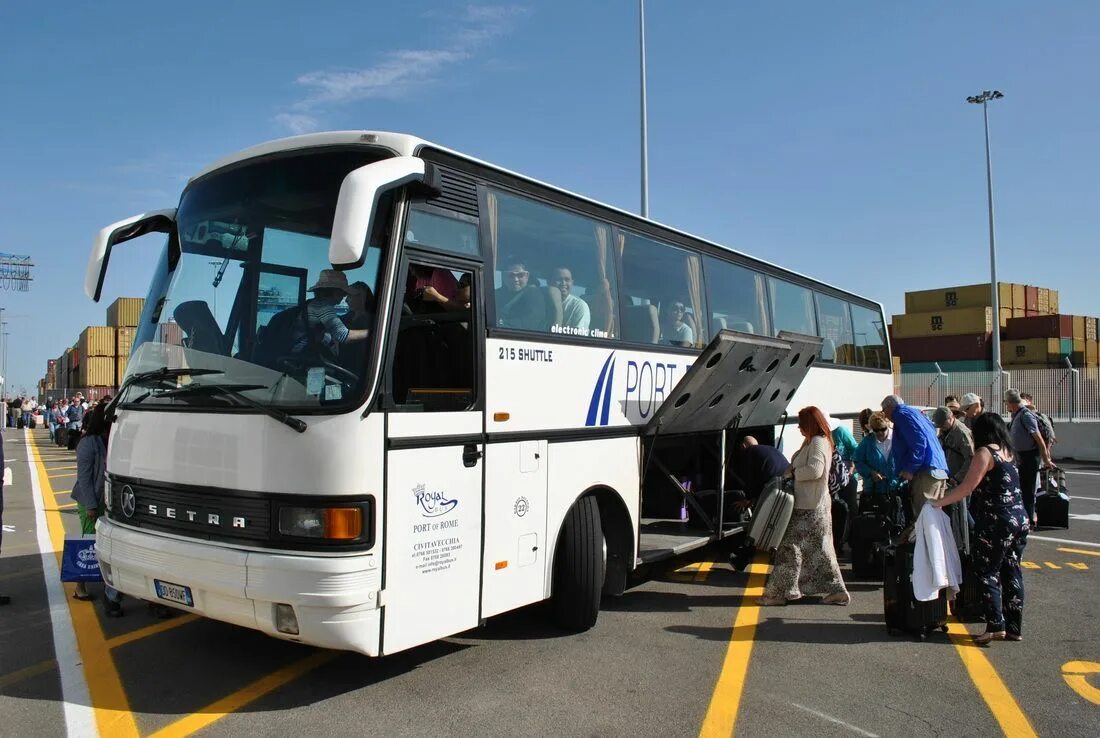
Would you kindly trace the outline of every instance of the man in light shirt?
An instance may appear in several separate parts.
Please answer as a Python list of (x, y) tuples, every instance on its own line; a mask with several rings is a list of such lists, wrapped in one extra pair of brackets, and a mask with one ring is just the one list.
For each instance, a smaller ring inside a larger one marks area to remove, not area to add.
[(590, 323), (590, 308), (583, 300), (572, 294), (574, 280), (570, 269), (565, 267), (558, 267), (549, 283), (562, 293), (563, 322), (564, 326), (578, 329), (580, 335), (587, 335)]

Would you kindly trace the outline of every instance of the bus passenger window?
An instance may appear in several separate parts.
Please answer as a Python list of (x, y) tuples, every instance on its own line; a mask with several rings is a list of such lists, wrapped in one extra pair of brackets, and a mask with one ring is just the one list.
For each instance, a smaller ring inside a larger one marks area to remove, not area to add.
[(706, 280), (708, 303), (710, 310), (710, 337), (724, 328), (750, 334), (769, 335), (769, 329), (765, 282), (763, 275), (740, 266), (709, 256), (703, 256), (703, 262)]
[(403, 297), (393, 364), (390, 375), (393, 400), (398, 409), (433, 412), (465, 410), (473, 405), (475, 397), (473, 294), (473, 273), (419, 263), (410, 263)]
[(702, 269), (698, 257), (684, 250), (637, 235), (621, 231), (616, 234), (622, 263), (623, 282), (620, 295), (623, 318), (623, 337), (630, 341), (685, 347), (698, 347), (703, 345), (704, 328), (698, 318), (704, 315), (702, 288)]
[(890, 354), (887, 344), (884, 317), (879, 309), (872, 309), (851, 303), (850, 307), (852, 319), (855, 350), (854, 365), (873, 369), (890, 369)]
[(852, 332), (852, 326), (847, 303), (837, 298), (815, 293), (819, 330), (819, 334), (823, 340), (820, 355), (822, 362), (849, 365), (853, 363), (855, 350)]
[(542, 203), (497, 191), (487, 190), (485, 213), (492, 238), (491, 250), (495, 256), (493, 302), (496, 327), (584, 338), (614, 338), (617, 334), (615, 273), (611, 251), (610, 228), (603, 224)]
[(781, 280), (769, 277), (768, 282), (773, 323), (772, 334), (777, 336), (780, 331), (788, 331), (805, 335), (817, 335), (812, 293), (809, 289)]

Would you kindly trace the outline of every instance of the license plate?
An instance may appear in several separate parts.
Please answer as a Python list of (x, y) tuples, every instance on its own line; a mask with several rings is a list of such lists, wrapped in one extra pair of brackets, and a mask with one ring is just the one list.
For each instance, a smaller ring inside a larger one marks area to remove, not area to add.
[(194, 605), (192, 594), (190, 588), (186, 586), (165, 582), (158, 580), (154, 580), (155, 587), (157, 595), (162, 599), (185, 605), (192, 608)]

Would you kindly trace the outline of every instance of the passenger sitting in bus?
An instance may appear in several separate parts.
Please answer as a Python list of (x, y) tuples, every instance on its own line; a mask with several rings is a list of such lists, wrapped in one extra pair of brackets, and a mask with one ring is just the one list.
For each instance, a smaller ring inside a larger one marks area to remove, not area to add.
[(409, 273), (406, 284), (405, 301), (411, 311), (417, 314), (464, 310), (464, 304), (457, 299), (458, 283), (450, 270), (417, 264), (410, 264)]
[(495, 300), (498, 325), (502, 327), (544, 331), (548, 328), (547, 312), (547, 302), (539, 288), (529, 284), (530, 273), (524, 262), (516, 260), (505, 262), (505, 267), (502, 271), (502, 287), (496, 291)]
[(750, 435), (744, 437), (737, 452), (734, 464), (734, 470), (743, 488), (745, 499), (736, 503), (737, 507), (745, 508), (753, 505), (769, 481), (786, 473), (791, 464), (782, 453), (773, 446), (759, 444), (756, 438)]
[(692, 326), (687, 322), (691, 319), (686, 315), (686, 305), (681, 301), (674, 301), (671, 307), (669, 323), (664, 332), (664, 338), (670, 345), (689, 347), (694, 346), (694, 331)]
[(562, 296), (562, 305), (563, 315), (562, 326), (577, 329), (576, 335), (588, 335), (591, 316), (589, 305), (572, 293), (574, 282), (571, 270), (566, 267), (557, 267), (554, 272), (554, 276), (550, 281), (551, 286), (558, 289)]
[[(340, 319), (349, 330), (369, 330), (373, 326), (376, 304), (373, 292), (365, 282), (358, 281), (350, 285), (347, 297), (348, 312)], [(366, 358), (366, 351), (349, 351), (340, 357), (340, 364), (350, 371), (358, 376), (362, 376)]]
[(335, 307), (351, 292), (344, 272), (324, 268), (320, 273), (317, 283), (308, 289), (315, 295), (304, 304), (305, 317), (295, 321), (291, 353), (304, 353), (310, 348), (336, 357), (342, 344), (366, 341), (370, 332), (366, 329), (350, 329), (341, 321)]

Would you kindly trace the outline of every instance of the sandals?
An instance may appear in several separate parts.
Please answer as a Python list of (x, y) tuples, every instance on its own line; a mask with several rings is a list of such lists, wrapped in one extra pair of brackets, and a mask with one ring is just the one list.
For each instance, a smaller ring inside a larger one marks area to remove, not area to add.
[(1023, 641), (1022, 635), (1018, 634), (1010, 633), (1006, 633), (1005, 640), (1013, 642), (1019, 642)]
[(756, 603), (761, 606), (778, 606), (787, 604), (787, 599), (782, 597), (774, 598), (765, 596), (757, 599)]
[(988, 631), (974, 637), (974, 643), (978, 645), (987, 645), (996, 640), (1006, 640), (1006, 631)]
[(74, 592), (73, 597), (74, 599), (82, 601), (92, 601), (94, 598), (92, 594), (88, 593), (84, 593)]
[(845, 593), (833, 593), (822, 598), (822, 603), (832, 605), (845, 606), (849, 604), (851, 600), (850, 594)]

